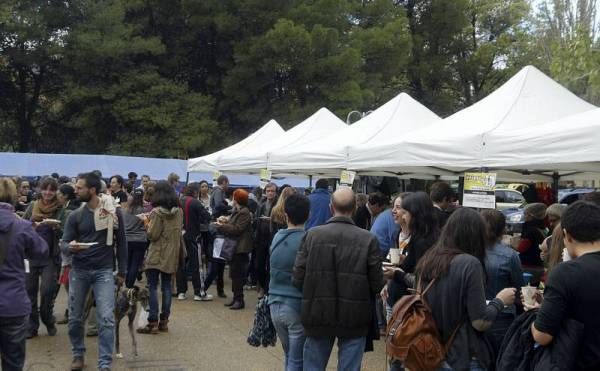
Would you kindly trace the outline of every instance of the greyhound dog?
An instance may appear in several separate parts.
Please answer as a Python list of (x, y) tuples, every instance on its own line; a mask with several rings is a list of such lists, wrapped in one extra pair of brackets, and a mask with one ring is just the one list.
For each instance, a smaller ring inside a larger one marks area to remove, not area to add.
[(134, 329), (134, 322), (137, 312), (139, 302), (143, 308), (147, 308), (149, 300), (149, 291), (146, 287), (140, 288), (135, 286), (132, 288), (120, 287), (117, 292), (115, 304), (115, 349), (117, 358), (123, 358), (123, 355), (120, 351), (120, 341), (119, 334), (120, 322), (126, 315), (128, 319), (128, 328), (132, 339), (133, 355), (138, 356), (136, 336)]

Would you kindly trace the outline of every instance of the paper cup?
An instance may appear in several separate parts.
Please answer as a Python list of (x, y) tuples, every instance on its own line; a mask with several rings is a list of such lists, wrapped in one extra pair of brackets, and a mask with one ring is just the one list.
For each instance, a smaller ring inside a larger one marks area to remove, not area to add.
[(525, 286), (521, 288), (521, 290), (523, 297), (524, 303), (522, 304), (529, 306), (534, 306), (536, 302), (535, 301), (535, 295), (537, 291), (537, 288), (533, 286)]
[(400, 263), (400, 250), (395, 248), (391, 248), (393, 249), (390, 249), (390, 259), (391, 263), (395, 265), (399, 265)]

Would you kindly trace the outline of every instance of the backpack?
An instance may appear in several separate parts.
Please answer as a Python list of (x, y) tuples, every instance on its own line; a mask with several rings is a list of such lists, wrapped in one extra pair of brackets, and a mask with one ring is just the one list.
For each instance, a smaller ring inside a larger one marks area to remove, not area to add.
[(422, 293), (419, 281), (415, 295), (405, 295), (393, 306), (393, 313), (387, 327), (386, 344), (386, 353), (394, 359), (403, 361), (405, 367), (413, 371), (426, 371), (439, 369), (454, 338), (462, 322), (454, 330), (447, 344), (443, 344), (430, 309), (425, 299), (425, 294), (437, 280), (433, 279)]

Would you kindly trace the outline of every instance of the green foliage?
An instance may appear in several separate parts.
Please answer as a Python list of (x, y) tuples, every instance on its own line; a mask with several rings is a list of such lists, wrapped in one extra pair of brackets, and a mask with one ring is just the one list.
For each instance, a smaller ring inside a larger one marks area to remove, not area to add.
[(600, 68), (595, 35), (594, 0), (543, 0), (539, 9), (530, 9), (528, 0), (121, 0), (26, 1), (6, 0), (0, 3), (0, 146), (2, 150), (105, 153), (186, 158), (207, 153), (237, 141), (273, 117), (288, 129), (322, 107), (327, 107), (344, 119), (350, 110), (371, 110), (404, 90), (436, 112), (445, 116), (484, 97), (525, 64), (533, 64), (554, 76), (573, 91), (594, 102), (600, 101)]

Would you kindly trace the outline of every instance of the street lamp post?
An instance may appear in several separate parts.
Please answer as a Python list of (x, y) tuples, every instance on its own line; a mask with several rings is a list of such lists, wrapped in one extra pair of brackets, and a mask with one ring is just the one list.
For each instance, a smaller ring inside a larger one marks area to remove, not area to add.
[(350, 119), (353, 114), (357, 114), (360, 115), (361, 120), (363, 118), (372, 112), (371, 110), (364, 112), (353, 110), (354, 111), (350, 111), (347, 116), (346, 123), (348, 125), (352, 124), (351, 123)]

